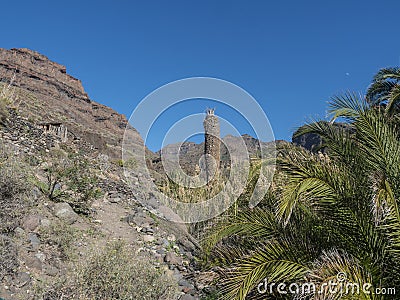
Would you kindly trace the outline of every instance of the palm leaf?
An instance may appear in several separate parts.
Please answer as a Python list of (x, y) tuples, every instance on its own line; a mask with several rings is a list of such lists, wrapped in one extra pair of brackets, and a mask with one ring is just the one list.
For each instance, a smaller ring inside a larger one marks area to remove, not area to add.
[(358, 94), (348, 92), (344, 94), (332, 97), (329, 105), (328, 114), (332, 116), (332, 122), (340, 117), (346, 119), (350, 121), (354, 121), (358, 117), (361, 112), (368, 110), (369, 106), (364, 97)]
[(266, 211), (259, 208), (252, 209), (249, 209), (242, 211), (236, 216), (225, 216), (214, 226), (209, 229), (205, 239), (203, 241), (205, 251), (208, 252), (220, 241), (225, 238), (234, 235), (254, 237), (262, 239), (267, 239), (273, 237), (279, 229), (280, 226), (278, 225), (272, 212)]
[(240, 260), (234, 267), (226, 272), (223, 284), (224, 299), (237, 300), (243, 300), (257, 285), (260, 282), (267, 278), (271, 282), (278, 282), (296, 280), (300, 280), (310, 269), (301, 261), (302, 257), (287, 244), (279, 242), (275, 240), (271, 240), (262, 248), (254, 253), (250, 256)]
[(319, 260), (314, 263), (314, 266), (308, 276), (309, 279), (316, 284), (316, 292), (314, 295), (314, 300), (337, 299), (379, 299), (373, 294), (364, 293), (363, 288), (364, 284), (372, 284), (373, 280), (370, 274), (358, 260), (347, 253), (336, 249), (333, 249), (328, 251), (324, 251)]

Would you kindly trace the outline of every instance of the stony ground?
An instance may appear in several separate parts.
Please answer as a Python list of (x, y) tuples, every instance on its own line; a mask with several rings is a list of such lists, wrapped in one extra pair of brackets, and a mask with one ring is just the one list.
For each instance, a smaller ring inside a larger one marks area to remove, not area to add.
[[(65, 257), (70, 255), (83, 259), (93, 249), (99, 248), (112, 240), (123, 240), (137, 256), (148, 258), (158, 268), (165, 271), (166, 275), (174, 278), (179, 290), (178, 299), (201, 299), (202, 290), (207, 289), (214, 273), (201, 273), (196, 266), (196, 257), (200, 250), (198, 242), (188, 234), (185, 226), (158, 218), (140, 204), (140, 193), (135, 193), (123, 183), (120, 167), (112, 164), (103, 175), (99, 184), (104, 194), (92, 204), (90, 215), (84, 216), (76, 214), (69, 204), (52, 202), (45, 198), (37, 188), (31, 189), (29, 197), (34, 204), (28, 214), (24, 216), (21, 223), (14, 231), (13, 241), (17, 249), (19, 266), (15, 270), (15, 275), (5, 277), (0, 286), (0, 297), (6, 299), (32, 299), (33, 290), (38, 283), (50, 281), (66, 275), (69, 266)], [(46, 153), (52, 149), (60, 146), (60, 142), (57, 138), (44, 132), (26, 119), (16, 114), (11, 114), (12, 121), (0, 129), (0, 142), (11, 149), (16, 157), (35, 158)], [(83, 143), (79, 143), (79, 147), (86, 147), (85, 151), (91, 148)], [(87, 152), (89, 156), (98, 157), (99, 153), (91, 153)], [(72, 141), (69, 147), (78, 147)], [(32, 172), (39, 172), (40, 165)], [(140, 185), (135, 188), (140, 191)]]

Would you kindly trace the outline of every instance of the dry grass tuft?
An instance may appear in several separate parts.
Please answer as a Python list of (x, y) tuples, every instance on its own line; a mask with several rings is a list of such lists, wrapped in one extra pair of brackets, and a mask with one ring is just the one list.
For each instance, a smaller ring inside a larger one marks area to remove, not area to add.
[(142, 258), (138, 258), (127, 245), (120, 241), (108, 243), (103, 249), (94, 249), (89, 256), (76, 263), (70, 277), (67, 276), (64, 280), (50, 286), (44, 287), (37, 297), (40, 299), (53, 300), (63, 297), (67, 299), (93, 300), (98, 299), (137, 299), (150, 300), (161, 299), (165, 300), (172, 299), (176, 299), (177, 286), (175, 281), (164, 274), (153, 266), (150, 261)]

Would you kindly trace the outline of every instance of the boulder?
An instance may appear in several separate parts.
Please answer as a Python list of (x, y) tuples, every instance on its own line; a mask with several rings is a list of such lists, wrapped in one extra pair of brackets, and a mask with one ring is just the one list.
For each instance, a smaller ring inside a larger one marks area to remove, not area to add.
[(22, 226), (26, 231), (33, 231), (40, 225), (40, 221), (41, 221), (39, 216), (37, 215), (28, 215), (28, 216), (24, 218)]
[(70, 225), (74, 223), (78, 220), (79, 217), (78, 214), (76, 214), (68, 203), (56, 203), (54, 207), (54, 214), (61, 220), (65, 222)]

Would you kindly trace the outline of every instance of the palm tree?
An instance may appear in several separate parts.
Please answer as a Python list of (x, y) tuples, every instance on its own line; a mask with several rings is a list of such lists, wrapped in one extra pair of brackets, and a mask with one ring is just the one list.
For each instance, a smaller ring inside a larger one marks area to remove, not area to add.
[(368, 89), (367, 94), (367, 99), (372, 105), (377, 106), (386, 106), (386, 112), (390, 115), (396, 114), (399, 112), (400, 104), (400, 68), (385, 68), (380, 70), (374, 77), (372, 83)]
[[(348, 94), (331, 99), (330, 111), (334, 118), (332, 122), (315, 122), (305, 126), (296, 134), (319, 133), (330, 155), (314, 154), (291, 145), (280, 148), (278, 181), (282, 183), (269, 193), (261, 207), (254, 209), (242, 209), (239, 214), (230, 218), (224, 218), (212, 228), (204, 243), (210, 264), (222, 267), (220, 283), (224, 299), (292, 299), (296, 297), (304, 299), (386, 299), (384, 295), (372, 293), (346, 294), (331, 293), (325, 288), (329, 281), (340, 284), (339, 274), (346, 274), (345, 283), (361, 285), (368, 283), (374, 287), (395, 287), (400, 284), (400, 216), (398, 206), (400, 194), (400, 140), (395, 126), (382, 111), (373, 109), (365, 99), (354, 94)], [(301, 295), (301, 290), (298, 294), (261, 293), (257, 289), (267, 277), (268, 282), (303, 283), (314, 283), (319, 292)], [(337, 126), (334, 121), (340, 117), (348, 120), (348, 126)]]

